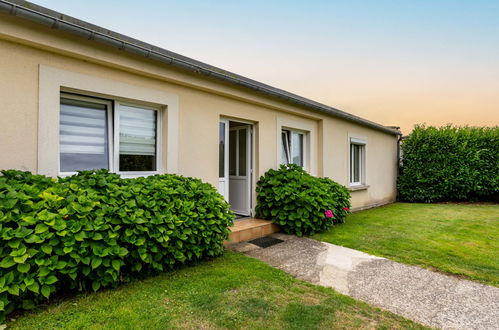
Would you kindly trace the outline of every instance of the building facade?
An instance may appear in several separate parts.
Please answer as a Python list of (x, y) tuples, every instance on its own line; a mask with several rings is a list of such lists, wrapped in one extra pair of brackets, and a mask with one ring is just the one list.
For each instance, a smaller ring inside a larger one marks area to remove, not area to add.
[(328, 177), (351, 189), (353, 209), (359, 209), (393, 202), (396, 197), (397, 160), (399, 132), (395, 129), (371, 122), (344, 112), (153, 46), (26, 2), (0, 0), (0, 124), (0, 169), (18, 169), (51, 176), (67, 175), (83, 169), (106, 168), (127, 177), (160, 173), (173, 173), (200, 178), (218, 188), (239, 215), (252, 215), (256, 203), (255, 183), (266, 171), (283, 163), (296, 163), (314, 175)]

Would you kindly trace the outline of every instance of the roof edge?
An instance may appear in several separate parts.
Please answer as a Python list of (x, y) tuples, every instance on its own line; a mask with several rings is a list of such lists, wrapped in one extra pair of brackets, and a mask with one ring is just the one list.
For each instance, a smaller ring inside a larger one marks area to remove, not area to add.
[(397, 129), (379, 124), (335, 108), (265, 84), (245, 77), (169, 51), (141, 41), (103, 28), (32, 3), (27, 1), (19, 0), (0, 0), (0, 11), (18, 17), (89, 39), (116, 48), (186, 70), (196, 73), (205, 75), (259, 92), (289, 102), (323, 113), (394, 135), (403, 134)]

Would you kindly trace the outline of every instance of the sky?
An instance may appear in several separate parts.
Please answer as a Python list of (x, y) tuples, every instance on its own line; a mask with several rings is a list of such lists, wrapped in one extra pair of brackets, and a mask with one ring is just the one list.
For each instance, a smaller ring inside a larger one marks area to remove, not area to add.
[(348, 1), (214, 0), (195, 1), (111, 0), (33, 0), (38, 4), (178, 53), (300, 95), (385, 125), (400, 126), (404, 134), (408, 134), (416, 123), (440, 126), (446, 124), (484, 126), (499, 126), (499, 0), (354, 0)]

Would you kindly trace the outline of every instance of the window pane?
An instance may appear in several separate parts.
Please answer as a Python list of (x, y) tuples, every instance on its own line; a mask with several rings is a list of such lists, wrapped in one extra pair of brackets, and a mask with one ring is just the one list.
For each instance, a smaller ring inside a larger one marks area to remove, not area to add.
[(157, 118), (157, 111), (131, 106), (121, 105), (119, 109), (119, 171), (156, 171), (156, 134), (157, 128), (156, 124)]
[(354, 160), (353, 153), (354, 155), (353, 149), (354, 145), (352, 144), (350, 144), (350, 182), (354, 182), (353, 177), (353, 166)]
[(107, 118), (107, 106), (102, 104), (65, 98), (61, 98), (60, 109), (60, 142), (60, 172), (71, 172), (80, 170), (109, 169), (109, 160)]
[(225, 141), (226, 137), (225, 134), (225, 130), (226, 124), (220, 121), (219, 126), (219, 177), (221, 178), (225, 177), (225, 147), (226, 149)]
[(289, 147), (288, 132), (286, 131), (282, 131), (281, 136), (281, 164), (288, 164), (289, 162)]
[(292, 132), (292, 151), (293, 163), (302, 167), (303, 167), (303, 134), (294, 132)]
[(361, 161), (361, 146), (359, 145), (355, 145), (354, 143), (353, 148), (353, 182), (359, 183), (360, 181)]
[(236, 168), (237, 162), (236, 158), (237, 154), (237, 131), (233, 130), (232, 129), (229, 133), (229, 175), (234, 176), (236, 175)]
[(246, 170), (247, 166), (247, 129), (243, 129), (238, 131), (239, 133), (239, 176), (245, 176), (247, 175)]

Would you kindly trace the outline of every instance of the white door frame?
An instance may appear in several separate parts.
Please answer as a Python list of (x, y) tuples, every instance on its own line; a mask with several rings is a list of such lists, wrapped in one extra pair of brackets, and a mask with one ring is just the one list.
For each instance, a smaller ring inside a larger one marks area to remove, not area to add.
[[(225, 119), (220, 119), (219, 123), (225, 123), (224, 136), (224, 143), (225, 141), (224, 150), (224, 177), (219, 177), (219, 191), (224, 197), (227, 202), (229, 201), (229, 124), (229, 120)], [(220, 131), (220, 126), (219, 129)]]
[[(244, 177), (239, 175), (240, 163), (239, 151), (236, 154), (236, 175), (229, 175), (229, 186), (232, 179), (233, 181), (240, 180), (245, 180), (246, 185), (245, 189), (246, 193), (246, 199), (243, 204), (247, 206), (246, 210), (245, 208), (237, 209), (233, 208), (233, 211), (237, 214), (247, 216), (251, 216), (251, 179), (252, 181), (251, 172), (251, 125), (246, 125), (244, 126), (229, 128), (230, 132), (234, 131), (237, 132), (236, 137), (236, 146), (232, 146), (231, 146), (229, 141), (229, 148), (233, 148), (235, 147), (237, 151), (239, 150), (239, 131), (245, 131), (246, 135), (246, 169)], [(229, 189), (229, 197), (231, 192), (230, 187)], [(235, 196), (232, 196), (234, 201)]]
[[(249, 125), (244, 127), (238, 127), (232, 129), (234, 130), (239, 130), (245, 128), (247, 133), (246, 138), (246, 148), (247, 152), (246, 157), (246, 167), (247, 171), (246, 180), (247, 201), (248, 209), (245, 211), (238, 210), (238, 214), (246, 216), (253, 216), (253, 193), (252, 189), (253, 185), (254, 161), (254, 151), (255, 145), (254, 138), (254, 124), (251, 122), (237, 119), (233, 120), (222, 117), (219, 121), (225, 123), (225, 131), (226, 137), (225, 141), (226, 145), (224, 163), (225, 161), (225, 178), (219, 178), (219, 185), (224, 184), (225, 194), (226, 201), (229, 201), (230, 192), (229, 183), (230, 178), (229, 171), (229, 151), (231, 147), (229, 140), (230, 122), (235, 122)], [(237, 178), (239, 176), (232, 176), (233, 178)]]

